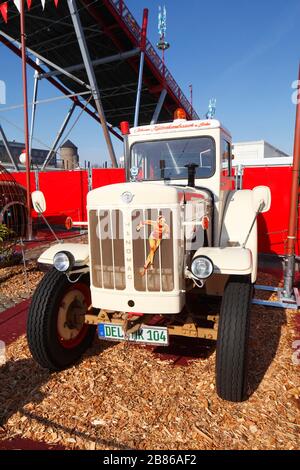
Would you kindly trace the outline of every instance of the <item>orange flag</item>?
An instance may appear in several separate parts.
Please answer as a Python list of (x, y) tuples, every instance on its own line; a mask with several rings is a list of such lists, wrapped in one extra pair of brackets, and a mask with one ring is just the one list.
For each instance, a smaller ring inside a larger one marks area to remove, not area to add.
[(8, 2), (5, 2), (0, 5), (0, 11), (3, 18), (6, 24), (8, 20)]

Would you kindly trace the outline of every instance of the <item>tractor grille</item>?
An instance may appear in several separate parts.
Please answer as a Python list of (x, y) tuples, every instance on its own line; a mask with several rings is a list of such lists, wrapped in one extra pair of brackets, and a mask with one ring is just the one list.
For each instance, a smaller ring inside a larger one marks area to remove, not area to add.
[(127, 209), (121, 210), (102, 209), (89, 211), (89, 232), (90, 240), (92, 285), (98, 288), (120, 290), (150, 291), (157, 292), (162, 291), (166, 292), (174, 290), (173, 228), (174, 224), (172, 211), (166, 208), (160, 209), (155, 208), (147, 209)]
[(123, 220), (123, 213), (119, 210), (92, 210), (89, 214), (89, 226), (91, 253), (91, 262), (92, 282), (95, 287), (110, 289), (124, 290), (126, 286), (125, 279), (124, 233)]

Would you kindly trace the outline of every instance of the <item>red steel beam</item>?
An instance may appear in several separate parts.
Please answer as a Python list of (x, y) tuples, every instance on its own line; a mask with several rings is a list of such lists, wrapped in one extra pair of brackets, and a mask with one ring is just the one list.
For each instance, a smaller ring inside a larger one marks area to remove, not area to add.
[(148, 21), (148, 17), (149, 11), (146, 7), (143, 12), (143, 20), (142, 24), (141, 37), (140, 46), (142, 51), (145, 52), (146, 48), (147, 33)]
[(29, 132), (28, 109), (27, 77), (26, 47), (25, 19), (25, 0), (21, 0), (20, 9), (20, 22), (21, 44), (22, 72), (23, 95), (24, 109), (24, 139), (25, 143), (26, 165), (26, 189), (27, 211), (27, 216), (28, 220), (27, 227), (27, 238), (30, 239), (32, 238), (32, 226), (31, 203), (31, 185), (30, 178), (31, 158), (29, 150)]
[[(0, 35), (0, 42), (3, 44), (13, 52), (19, 57), (21, 58), (22, 56), (20, 49), (13, 44), (7, 39)], [(77, 99), (79, 98), (72, 96), (74, 97), (68, 97), (73, 101), (82, 109), (99, 123), (100, 121), (98, 117), (89, 109), (82, 103)], [(46, 77), (47, 80), (67, 97), (70, 93), (70, 91), (52, 77)], [(44, 74), (47, 72), (34, 62), (30, 57), (26, 56), (26, 62), (40, 74)], [(123, 139), (112, 127), (108, 127), (109, 131), (116, 137), (123, 142)]]

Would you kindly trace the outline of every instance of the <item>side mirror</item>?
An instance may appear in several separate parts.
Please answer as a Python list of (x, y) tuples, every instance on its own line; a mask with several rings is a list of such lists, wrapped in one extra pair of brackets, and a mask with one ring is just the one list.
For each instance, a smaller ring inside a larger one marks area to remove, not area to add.
[(253, 200), (255, 211), (261, 213), (268, 212), (271, 206), (271, 192), (269, 187), (265, 186), (257, 186), (252, 190), (253, 196)]
[(33, 191), (31, 195), (32, 203), (35, 211), (39, 214), (41, 214), (45, 212), (46, 210), (46, 201), (44, 195), (41, 191)]

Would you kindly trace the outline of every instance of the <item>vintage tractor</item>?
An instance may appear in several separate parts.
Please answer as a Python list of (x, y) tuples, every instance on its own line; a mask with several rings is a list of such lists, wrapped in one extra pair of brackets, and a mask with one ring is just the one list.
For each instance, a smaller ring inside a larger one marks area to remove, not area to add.
[[(121, 123), (124, 137), (127, 182), (103, 187), (90, 191), (87, 198), (89, 244), (57, 244), (44, 251), (38, 262), (50, 267), (34, 293), (29, 313), (27, 333), (31, 353), (40, 365), (51, 370), (60, 370), (73, 364), (91, 344), (97, 328), (99, 338), (116, 341), (126, 340), (155, 345), (169, 345), (169, 337), (173, 335), (216, 340), (216, 386), (219, 396), (226, 400), (238, 402), (245, 399), (249, 319), (253, 288), (257, 275), (257, 214), (269, 210), (271, 199), (269, 187), (259, 186), (252, 190), (235, 190), (232, 168), (231, 136), (218, 120), (187, 121), (181, 109), (177, 111), (173, 122), (129, 129), (128, 123)], [(209, 327), (204, 327), (201, 319), (210, 295), (222, 298), (219, 314), (207, 317)], [(34, 204), (40, 212), (44, 203), (42, 195), (35, 194)]]

